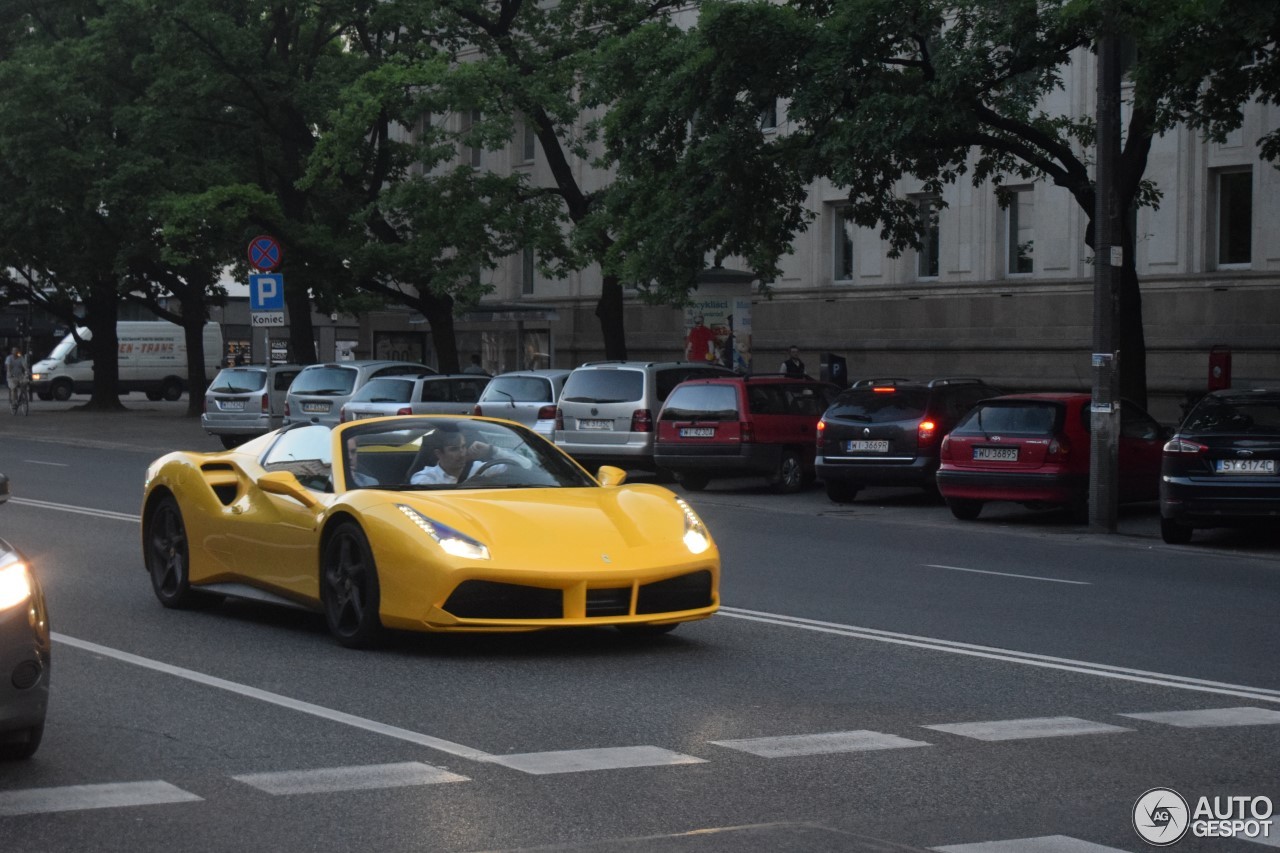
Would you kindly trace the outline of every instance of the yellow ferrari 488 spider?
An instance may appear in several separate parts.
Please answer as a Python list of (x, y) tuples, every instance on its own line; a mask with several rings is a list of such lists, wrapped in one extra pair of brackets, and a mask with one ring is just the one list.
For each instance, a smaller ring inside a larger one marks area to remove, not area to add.
[(142, 542), (145, 562), (157, 599), (172, 609), (207, 606), (230, 596), (291, 605), (323, 613), (332, 634), (346, 647), (374, 646), (384, 629), (431, 631), (508, 631), (603, 625), (659, 634), (682, 622), (705, 618), (717, 610), (720, 561), (714, 541), (693, 509), (665, 487), (625, 483), (625, 472), (606, 466), (594, 478), (545, 438), (515, 423), (485, 418), (413, 416), (360, 420), (335, 427), (301, 423), (264, 435), (227, 452), (171, 452), (148, 468), (142, 511)]

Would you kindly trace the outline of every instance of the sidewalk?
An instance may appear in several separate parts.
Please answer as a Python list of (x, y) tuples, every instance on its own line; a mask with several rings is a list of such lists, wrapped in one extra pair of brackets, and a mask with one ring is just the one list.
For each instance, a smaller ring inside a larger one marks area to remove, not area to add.
[(198, 417), (187, 417), (187, 398), (172, 402), (147, 400), (143, 394), (128, 394), (120, 398), (125, 410), (121, 412), (86, 411), (82, 409), (89, 397), (77, 396), (66, 402), (32, 400), (28, 416), (13, 415), (5, 408), (0, 411), (0, 437), (12, 436), (26, 439), (109, 449), (154, 451), (157, 456), (172, 450), (214, 451), (222, 449), (221, 441), (202, 430)]

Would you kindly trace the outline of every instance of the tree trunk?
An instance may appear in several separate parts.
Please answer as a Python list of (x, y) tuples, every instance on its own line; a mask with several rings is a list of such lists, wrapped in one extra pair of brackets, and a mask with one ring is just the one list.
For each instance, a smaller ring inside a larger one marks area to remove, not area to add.
[(429, 292), (420, 292), (418, 307), (425, 317), (432, 332), (433, 342), (440, 373), (459, 373), (461, 368), (457, 345), (453, 312), (454, 302), (453, 297), (446, 295), (439, 295)]
[(203, 331), (207, 321), (207, 308), (204, 302), (202, 288), (194, 295), (190, 292), (195, 290), (193, 286), (182, 301), (182, 314), (184, 334), (187, 350), (187, 367), (188, 405), (186, 417), (199, 417), (203, 410), (203, 396), (211, 377), (206, 376)]
[(607, 275), (603, 278), (601, 295), (597, 303), (595, 314), (599, 318), (605, 349), (606, 360), (625, 360), (627, 356), (624, 315), (623, 288), (617, 275)]
[[(290, 359), (293, 363), (305, 365), (318, 362), (312, 322), (312, 307), (309, 288), (302, 267), (298, 266), (285, 279), (285, 298), (289, 327)], [(270, 360), (269, 351), (265, 359)]]
[(1140, 287), (1136, 269), (1135, 238), (1127, 216), (1122, 227), (1122, 239), (1124, 262), (1116, 282), (1117, 294), (1116, 344), (1118, 353), (1119, 381), (1119, 393), (1122, 398), (1130, 400), (1145, 409), (1148, 402), (1145, 340)]
[(117, 326), (119, 298), (115, 279), (98, 279), (91, 283), (87, 293), (85, 323), (92, 336), (90, 347), (92, 353), (94, 374), (91, 399), (81, 409), (99, 411), (122, 411), (124, 407), (120, 400), (118, 389), (119, 371)]

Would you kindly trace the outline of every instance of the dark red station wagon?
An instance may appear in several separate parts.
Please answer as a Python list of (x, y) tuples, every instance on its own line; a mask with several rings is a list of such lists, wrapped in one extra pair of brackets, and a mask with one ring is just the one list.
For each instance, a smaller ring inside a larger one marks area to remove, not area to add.
[[(975, 519), (986, 502), (1011, 501), (1032, 507), (1061, 506), (1069, 508), (1078, 519), (1087, 519), (1090, 460), (1090, 395), (1081, 393), (1040, 393), (993, 398), (977, 405), (943, 441), (937, 480), (940, 492), (957, 519)], [(1120, 502), (1155, 500), (1158, 496), (1163, 443), (1169, 433), (1137, 405), (1122, 400), (1119, 446), (1119, 498)]]
[(838, 390), (834, 385), (813, 380), (767, 375), (746, 377), (734, 376), (687, 380), (676, 387), (666, 400), (659, 417), (654, 460), (659, 468), (671, 472), (687, 490), (701, 490), (713, 479), (754, 475), (769, 477), (781, 492), (795, 492), (814, 480), (814, 438), (817, 422)]

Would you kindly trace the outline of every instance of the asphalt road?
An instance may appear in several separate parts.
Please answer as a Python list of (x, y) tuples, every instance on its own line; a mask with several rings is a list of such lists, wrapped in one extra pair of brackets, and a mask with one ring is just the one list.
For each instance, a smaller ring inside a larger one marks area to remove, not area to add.
[[(21, 423), (0, 417), (0, 468), (13, 478), (15, 498), (0, 511), (3, 535), (27, 552), (44, 579), (56, 635), (52, 705), (44, 744), (33, 761), (0, 766), (0, 838), (6, 851), (270, 850), (845, 851), (953, 848), (964, 852), (1146, 850), (1132, 825), (1134, 800), (1150, 788), (1166, 785), (1187, 797), (1265, 795), (1280, 803), (1280, 628), (1280, 545), (1273, 537), (1225, 532), (1197, 545), (1173, 547), (1160, 543), (1150, 507), (1127, 510), (1118, 536), (1093, 535), (1062, 517), (1010, 508), (964, 524), (917, 494), (885, 489), (850, 507), (833, 507), (819, 491), (783, 497), (747, 481), (690, 496), (720, 544), (725, 564), (722, 614), (656, 640), (637, 641), (606, 630), (470, 638), (400, 635), (377, 653), (338, 648), (313, 615), (238, 602), (203, 612), (167, 612), (154, 600), (140, 560), (137, 517), (144, 465), (168, 448), (220, 449), (172, 404), (127, 400), (128, 414), (101, 416), (44, 403)], [(1261, 852), (1261, 843), (1186, 835), (1173, 849)]]

